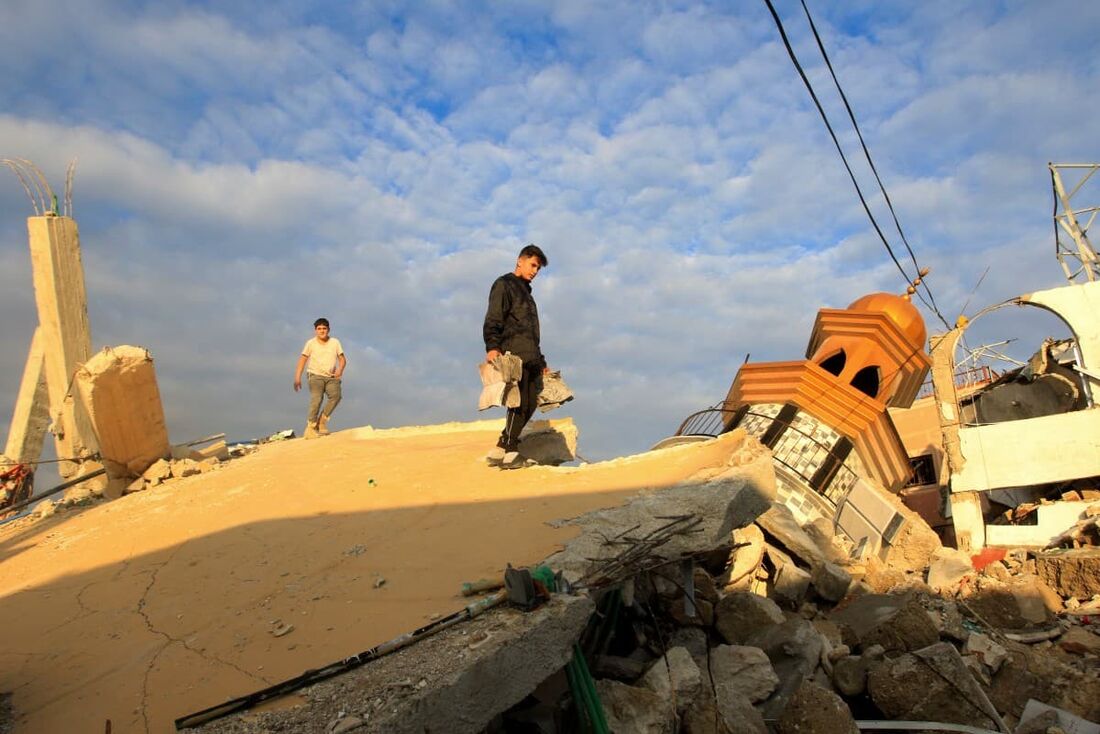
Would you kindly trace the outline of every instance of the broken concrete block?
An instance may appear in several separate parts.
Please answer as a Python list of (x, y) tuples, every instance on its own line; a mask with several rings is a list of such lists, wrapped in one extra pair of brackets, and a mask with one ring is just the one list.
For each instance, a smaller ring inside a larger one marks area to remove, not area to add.
[(963, 589), (963, 597), (967, 604), (983, 619), (995, 627), (1006, 629), (1021, 629), (1049, 621), (1062, 607), (1060, 598), (1036, 576), (1020, 575), (1013, 578), (1007, 583), (985, 576), (979, 576), (972, 586)]
[(154, 486), (171, 477), (172, 475), (170, 463), (163, 459), (159, 459), (146, 469), (142, 476), (149, 484)]
[(776, 598), (793, 608), (797, 607), (808, 591), (810, 583), (810, 573), (797, 567), (792, 559), (784, 553), (772, 545), (766, 545), (766, 553), (775, 570), (772, 580), (772, 590)]
[(578, 430), (570, 418), (558, 420), (542, 420), (529, 422), (521, 435), (519, 451), (522, 455), (544, 465), (558, 465), (575, 460)]
[(768, 627), (783, 623), (785, 618), (781, 610), (774, 601), (749, 592), (734, 592), (724, 597), (715, 609), (715, 628), (726, 642), (737, 645), (744, 644), (750, 637)]
[(134, 480), (126, 487), (125, 494), (131, 494), (137, 492), (142, 491), (146, 488), (147, 484), (146, 480), (142, 477), (139, 477)]
[(875, 594), (867, 594), (857, 597), (841, 610), (833, 613), (830, 618), (842, 628), (846, 644), (852, 649), (862, 649), (878, 644), (888, 651), (903, 651), (919, 649), (933, 644), (939, 640), (938, 633), (924, 609), (911, 594), (902, 596)]
[(928, 569), (927, 584), (933, 591), (948, 593), (954, 593), (959, 587), (962, 580), (975, 574), (969, 554), (952, 548), (939, 548), (934, 552), (932, 562)]
[(702, 671), (706, 666), (709, 645), (706, 631), (698, 627), (683, 626), (675, 629), (670, 633), (667, 642), (667, 648), (682, 647), (689, 652)]
[(699, 697), (694, 705), (683, 716), (681, 734), (728, 734), (733, 731), (742, 734), (769, 734), (762, 716), (747, 699), (732, 697), (719, 704), (708, 689), (704, 688), (704, 694)]
[(799, 618), (791, 618), (781, 624), (767, 627), (750, 637), (747, 644), (762, 649), (769, 659), (779, 682), (772, 696), (764, 703), (762, 712), (766, 719), (774, 719), (781, 713), (790, 698), (806, 678), (812, 675), (820, 660), (824, 645), (823, 638), (809, 621)]
[(875, 705), (890, 719), (929, 721), (962, 724), (994, 730), (998, 729), (996, 715), (981, 689), (975, 682), (961, 657), (950, 643), (942, 642), (923, 649), (885, 660), (872, 668), (868, 673), (867, 689)]
[(852, 578), (849, 572), (828, 560), (813, 567), (811, 571), (811, 583), (816, 593), (827, 601), (838, 602), (846, 596), (851, 586)]
[(1068, 629), (1058, 641), (1058, 645), (1065, 651), (1081, 655), (1090, 654), (1100, 656), (1100, 635), (1095, 634), (1081, 627), (1075, 626)]
[(696, 566), (693, 570), (693, 581), (696, 597), (711, 603), (712, 605), (717, 604), (720, 598), (714, 579), (702, 568)]
[(710, 672), (717, 698), (720, 703), (730, 697), (746, 698), (753, 703), (764, 700), (773, 692), (779, 681), (766, 654), (760, 648), (730, 645), (718, 645), (710, 651)]
[(742, 591), (747, 590), (755, 572), (762, 562), (765, 550), (765, 542), (762, 530), (756, 524), (750, 524), (743, 528), (736, 529), (732, 535), (732, 543), (735, 547), (731, 552), (728, 564), (728, 580), (725, 586), (725, 591)]
[(613, 679), (628, 683), (632, 683), (643, 675), (647, 667), (646, 663), (632, 658), (610, 655), (599, 655), (593, 663), (593, 674), (598, 677)]
[(195, 475), (201, 473), (198, 463), (191, 459), (181, 459), (179, 460), (173, 460), (170, 465), (171, 469), (171, 476), (174, 478), (181, 478)]
[(216, 457), (212, 457), (196, 462), (196, 463), (200, 473), (205, 473), (216, 469), (219, 465), (219, 461)]
[(648, 689), (629, 686), (618, 681), (600, 680), (596, 682), (596, 690), (603, 707), (609, 729), (613, 732), (643, 732), (647, 734), (673, 734), (676, 715), (675, 709), (668, 700)]
[(1100, 734), (1100, 724), (1088, 721), (1070, 712), (1041, 702), (1034, 699), (1028, 699), (1014, 734), (1046, 734), (1053, 727), (1072, 734)]
[(700, 693), (702, 682), (701, 671), (688, 650), (682, 647), (676, 647), (671, 649), (654, 663), (641, 679), (639, 685), (659, 695), (663, 701), (674, 701), (677, 711), (685, 711)]
[(35, 506), (34, 514), (40, 518), (46, 518), (56, 513), (58, 504), (59, 503), (46, 499)]
[(974, 656), (983, 664), (989, 668), (992, 673), (996, 673), (1007, 658), (1008, 654), (1005, 648), (993, 641), (989, 636), (975, 632), (970, 632), (963, 649), (964, 654)]
[(839, 659), (833, 663), (832, 680), (833, 684), (839, 692), (846, 696), (853, 697), (863, 693), (866, 686), (866, 666), (861, 657), (849, 655)]
[(1042, 580), (1063, 597), (1089, 598), (1100, 590), (1100, 547), (1082, 547), (1084, 548), (1043, 551), (1035, 556), (1035, 572)]
[[(733, 529), (747, 524), (770, 507), (775, 487), (768, 490), (759, 479), (763, 468), (774, 475), (774, 469), (766, 455), (762, 455), (756, 465), (733, 467), (706, 481), (684, 483), (639, 494), (620, 505), (587, 513), (566, 523), (580, 527), (581, 533), (568, 542), (563, 550), (547, 559), (546, 563), (561, 570), (567, 579), (573, 581), (598, 568), (621, 551), (618, 546), (607, 544), (606, 538), (626, 533), (639, 538), (665, 527), (670, 534), (668, 539), (653, 551), (658, 557), (676, 561), (687, 556), (711, 551), (727, 542)], [(745, 439), (745, 434), (733, 430), (709, 443), (707, 447), (736, 449)], [(668, 530), (668, 517), (684, 517), (699, 521), (689, 532), (673, 533)]]
[(769, 510), (757, 518), (756, 522), (766, 533), (774, 538), (789, 552), (808, 566), (812, 567), (826, 560), (825, 556), (811, 537), (804, 531), (791, 511), (785, 504), (775, 502)]
[(191, 457), (200, 462), (209, 459), (216, 459), (219, 461), (226, 461), (230, 458), (227, 443), (223, 440), (219, 440), (201, 448), (193, 449)]
[(130, 476), (140, 475), (154, 462), (168, 454), (169, 446), (162, 405), (152, 359), (147, 350), (132, 345), (105, 349), (94, 356), (76, 371), (74, 380), (99, 442), (100, 454), (106, 462), (125, 468)]
[(857, 734), (859, 730), (847, 704), (831, 690), (826, 689), (810, 681), (805, 681), (792, 696), (786, 708), (775, 724), (776, 734)]

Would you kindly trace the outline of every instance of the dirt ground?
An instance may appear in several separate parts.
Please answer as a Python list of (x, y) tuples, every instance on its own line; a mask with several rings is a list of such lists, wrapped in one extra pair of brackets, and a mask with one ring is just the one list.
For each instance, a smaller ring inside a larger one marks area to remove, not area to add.
[(727, 459), (710, 444), (696, 444), (580, 467), (535, 467), (507, 472), (485, 466), (481, 458), (499, 430), (499, 422), (486, 422), (382, 431), (355, 428), (313, 441), (295, 440), (269, 444), (210, 473), (179, 480), (112, 502), (65, 510), (45, 519), (24, 519), (0, 528), (0, 693), (9, 693), (15, 733), (26, 734), (85, 731), (142, 732), (172, 732), (175, 718), (267, 686), (363, 650), (463, 607), (461, 582), (500, 575), (506, 563), (526, 566), (547, 557), (577, 531), (546, 523), (615, 504), (641, 489), (670, 486)]

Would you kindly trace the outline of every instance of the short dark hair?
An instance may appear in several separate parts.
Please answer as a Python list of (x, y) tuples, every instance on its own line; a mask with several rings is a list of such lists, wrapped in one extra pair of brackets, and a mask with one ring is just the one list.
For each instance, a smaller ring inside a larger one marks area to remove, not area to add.
[(536, 245), (532, 243), (527, 245), (520, 251), (519, 256), (521, 258), (525, 258), (533, 256), (539, 258), (540, 266), (544, 268), (548, 266), (548, 259), (542, 250)]
[(317, 319), (314, 323), (314, 327), (323, 326), (331, 328), (329, 322), (326, 318), (322, 317)]

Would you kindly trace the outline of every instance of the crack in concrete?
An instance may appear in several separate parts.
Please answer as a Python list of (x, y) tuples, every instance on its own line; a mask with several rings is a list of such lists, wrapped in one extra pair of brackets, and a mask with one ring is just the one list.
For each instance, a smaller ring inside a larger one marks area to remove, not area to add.
[(161, 655), (173, 644), (179, 644), (185, 649), (205, 660), (231, 668), (250, 678), (266, 684), (267, 680), (231, 662), (190, 645), (186, 639), (175, 637), (155, 627), (145, 609), (148, 596), (156, 582), (160, 572), (171, 563), (182, 548), (182, 544), (175, 548), (167, 559), (153, 567), (149, 581), (137, 605), (137, 613), (141, 616), (148, 631), (152, 634), (162, 637), (165, 641), (150, 660), (143, 675), (141, 695), (141, 712), (146, 734), (149, 732), (148, 703), (148, 680), (155, 664)]

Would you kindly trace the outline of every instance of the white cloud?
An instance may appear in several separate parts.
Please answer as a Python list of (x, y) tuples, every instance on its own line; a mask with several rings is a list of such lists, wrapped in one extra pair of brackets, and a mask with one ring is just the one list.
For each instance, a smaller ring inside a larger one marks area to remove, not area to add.
[[(528, 240), (544, 246), (552, 264), (534, 285), (544, 319), (545, 350), (576, 390), (583, 449), (592, 459), (642, 448), (674, 430), (685, 414), (719, 400), (747, 352), (756, 360), (800, 358), (817, 308), (843, 306), (865, 292), (904, 287), (873, 231), (764, 9), (699, 4), (531, 2), (477, 9), (454, 3), (235, 7), (231, 13), (182, 6), (45, 3), (19, 4), (0, 33), (0, 58), (8, 71), (0, 93), (0, 154), (32, 157), (57, 181), (70, 157), (80, 157), (76, 189), (95, 344), (137, 342), (153, 350), (173, 436), (182, 439), (224, 429), (237, 438), (299, 424), (304, 404), (290, 389), (291, 368), (315, 316), (328, 315), (351, 357), (339, 423), (383, 425), (472, 418), (481, 323), (488, 286)], [(1052, 255), (1048, 158), (1086, 159), (1094, 146), (1090, 118), (1065, 102), (1089, 98), (1098, 78), (1094, 41), (1077, 28), (1068, 31), (1077, 49), (1027, 45), (1038, 9), (876, 4), (816, 9), (818, 24), (908, 234), (947, 317), (953, 318), (987, 264), (993, 266), (972, 306), (1057, 283), (1061, 276)], [(11, 177), (0, 185), (0, 306), (6, 313), (0, 395), (13, 396), (33, 324), (21, 192)], [(780, 10), (885, 232), (905, 256), (795, 4)], [(72, 17), (60, 61), (28, 41), (60, 14)]]

